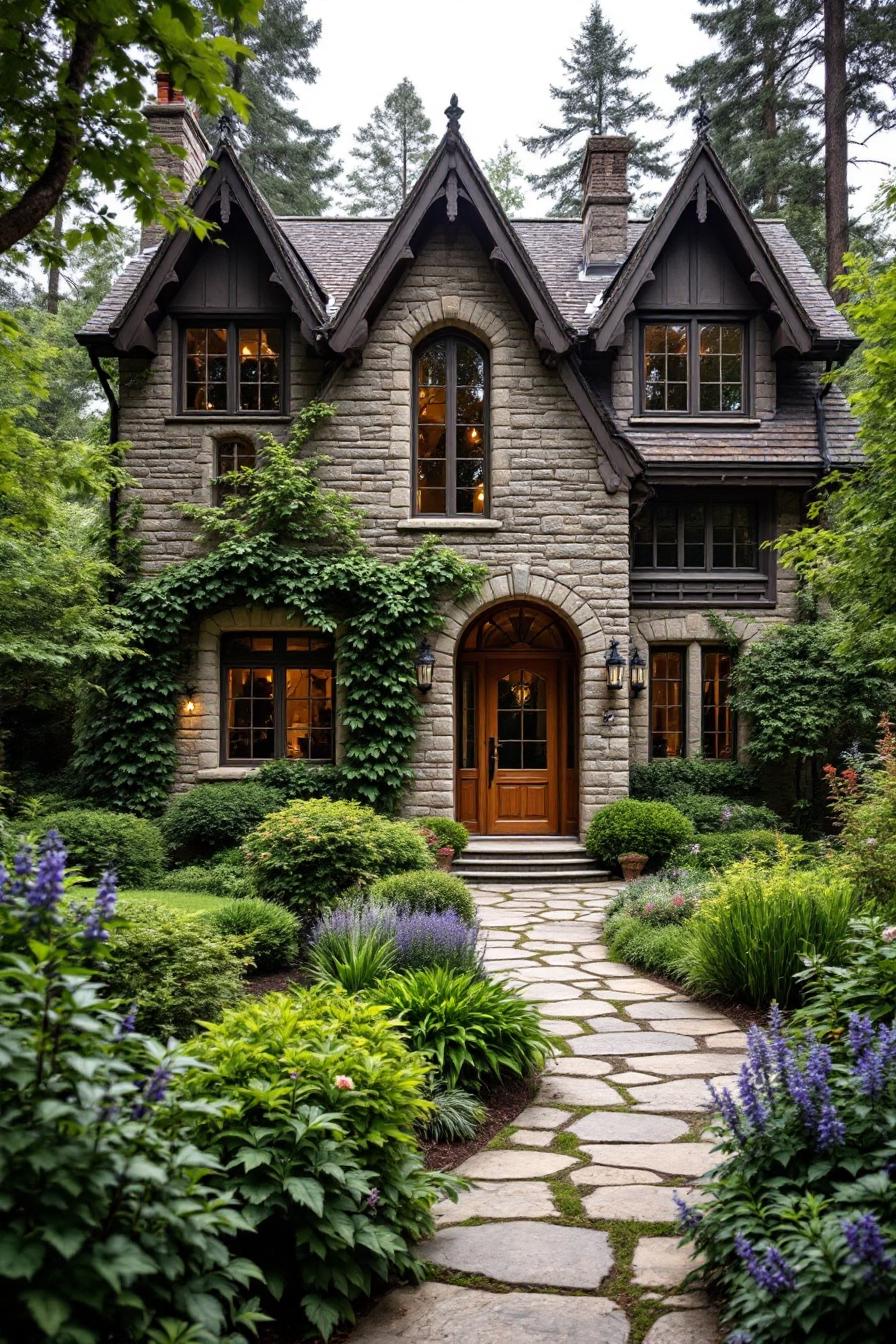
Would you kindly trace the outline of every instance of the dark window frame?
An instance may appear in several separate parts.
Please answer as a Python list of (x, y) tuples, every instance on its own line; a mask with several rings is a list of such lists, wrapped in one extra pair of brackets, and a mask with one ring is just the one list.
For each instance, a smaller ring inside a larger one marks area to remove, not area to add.
[[(730, 676), (735, 664), (736, 656), (731, 650), (719, 645), (701, 645), (700, 655), (701, 661), (701, 753), (706, 759), (734, 761), (738, 760), (738, 730), (737, 717), (729, 702), (731, 743), (732, 751), (730, 756), (708, 756), (705, 750), (706, 734), (706, 711), (707, 707), (705, 698), (706, 666), (707, 655), (727, 654), (732, 662), (729, 674), (729, 691), (730, 689)], [(718, 736), (717, 732), (713, 735)]]
[[(227, 631), (221, 638), (218, 651), (220, 704), (219, 747), (221, 765), (254, 767), (275, 759), (304, 759), (309, 765), (334, 763), (336, 757), (337, 699), (337, 683), (334, 640), (330, 636), (314, 631), (278, 631), (266, 629)], [(251, 667), (271, 667), (274, 673), (274, 755), (262, 757), (234, 757), (229, 755), (228, 726), (228, 670)], [(332, 705), (331, 752), (329, 757), (286, 757), (286, 668), (326, 669), (332, 673)], [(227, 652), (227, 642), (241, 638), (272, 638), (274, 647), (271, 651), (257, 650)], [(328, 640), (327, 650), (286, 651), (286, 639), (304, 636)]]
[(242, 493), (238, 486), (226, 484), (219, 479), (229, 473), (228, 469), (222, 470), (221, 453), (228, 445), (237, 444), (251, 451), (253, 459), (253, 467), (258, 466), (258, 448), (254, 439), (244, 433), (235, 432), (226, 434), (222, 433), (214, 441), (213, 497), (215, 505), (220, 505), (228, 498), (238, 491)]
[[(649, 759), (674, 759), (688, 757), (688, 678), (689, 646), (685, 644), (670, 644), (650, 644), (648, 651), (648, 751)], [(681, 693), (681, 741), (682, 749), (678, 757), (660, 756), (654, 753), (654, 688), (653, 659), (656, 654), (677, 654), (681, 660), (681, 673), (680, 677)]]
[[(653, 521), (653, 534), (651, 544), (654, 558), (653, 563), (647, 565), (635, 563), (635, 521), (632, 526), (632, 569), (641, 572), (696, 574), (719, 573), (736, 576), (762, 572), (760, 560), (763, 537), (761, 500), (754, 496), (745, 497), (695, 496), (692, 491), (688, 496), (674, 497), (659, 497), (646, 506)], [(713, 561), (714, 543), (714, 512), (716, 507), (748, 507), (753, 513), (753, 542), (755, 561), (753, 565), (716, 566)], [(671, 507), (677, 509), (676, 526), (677, 563), (673, 565), (659, 565), (656, 560), (658, 546), (656, 520), (659, 507)], [(700, 566), (685, 565), (685, 511), (698, 505), (704, 509), (703, 532), (704, 564)]]
[[(289, 413), (289, 380), (288, 373), (290, 362), (289, 323), (281, 315), (249, 314), (236, 317), (178, 315), (176, 347), (175, 414), (192, 418), (210, 420), (235, 417), (247, 420), (265, 420), (281, 418)], [(240, 328), (263, 328), (279, 332), (281, 341), (279, 393), (280, 407), (275, 410), (244, 410), (240, 409), (238, 335)], [(187, 330), (201, 328), (225, 328), (227, 332), (227, 388), (226, 407), (209, 410), (190, 407), (187, 403)]]
[[(635, 380), (636, 414), (640, 417), (661, 419), (668, 422), (719, 419), (735, 423), (752, 418), (754, 403), (754, 316), (738, 312), (722, 312), (707, 310), (696, 314), (692, 312), (639, 312), (637, 322), (637, 376)], [(736, 411), (711, 410), (701, 411), (699, 405), (700, 374), (699, 329), (702, 325), (737, 325), (743, 330), (742, 407)], [(645, 339), (646, 328), (652, 324), (683, 325), (688, 328), (687, 382), (688, 392), (688, 408), (684, 411), (648, 409), (646, 402)]]
[[(411, 487), (413, 516), (423, 518), (455, 517), (464, 520), (490, 517), (490, 385), (491, 379), (490, 352), (487, 346), (470, 333), (460, 329), (445, 327), (432, 332), (415, 347), (412, 365), (412, 448)], [(418, 414), (419, 368), (421, 359), (429, 347), (443, 341), (448, 341), (448, 355), (446, 371), (446, 478), (445, 495), (446, 509), (444, 513), (424, 512), (419, 509), (417, 501), (418, 483), (417, 476), (419, 459), (418, 454)], [(458, 512), (456, 505), (457, 475), (456, 355), (458, 342), (468, 345), (480, 355), (484, 362), (483, 437), (483, 480), (484, 500), (482, 512)]]

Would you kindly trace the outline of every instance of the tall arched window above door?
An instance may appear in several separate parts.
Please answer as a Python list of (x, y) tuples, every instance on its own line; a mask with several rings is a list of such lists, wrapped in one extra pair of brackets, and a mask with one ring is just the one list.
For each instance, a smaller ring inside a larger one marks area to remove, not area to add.
[(428, 338), (415, 353), (414, 464), (415, 512), (419, 515), (455, 516), (482, 515), (488, 512), (488, 355), (483, 345), (461, 332), (441, 331)]

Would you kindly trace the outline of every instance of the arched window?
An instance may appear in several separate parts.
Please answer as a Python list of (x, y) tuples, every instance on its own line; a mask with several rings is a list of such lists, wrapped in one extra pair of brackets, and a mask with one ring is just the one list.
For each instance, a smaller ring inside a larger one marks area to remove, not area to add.
[(218, 440), (215, 445), (215, 483), (216, 498), (219, 503), (229, 495), (242, 489), (241, 481), (232, 474), (255, 467), (257, 457), (255, 445), (250, 440), (238, 437)]
[(417, 351), (415, 362), (414, 484), (417, 515), (481, 515), (487, 512), (488, 469), (488, 358), (485, 349), (471, 337), (459, 333), (442, 331), (428, 339)]

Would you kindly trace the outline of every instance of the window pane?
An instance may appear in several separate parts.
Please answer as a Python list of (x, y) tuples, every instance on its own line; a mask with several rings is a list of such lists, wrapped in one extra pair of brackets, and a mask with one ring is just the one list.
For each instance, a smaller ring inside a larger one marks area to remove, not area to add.
[(684, 567), (702, 569), (705, 562), (705, 523), (703, 506), (695, 505), (685, 509), (683, 513), (683, 557)]
[(426, 426), (418, 428), (418, 456), (423, 458), (444, 457), (446, 450), (446, 434), (444, 426)]
[(470, 345), (458, 342), (456, 360), (458, 385), (481, 384), (484, 380), (484, 361), (481, 354)]
[(644, 327), (644, 352), (643, 375), (644, 406), (646, 410), (686, 411), (688, 406), (687, 387), (687, 360), (688, 344), (687, 325), (651, 323)]
[(444, 341), (428, 346), (420, 358), (418, 380), (422, 386), (440, 385), (444, 386), (447, 375), (447, 347)]
[(431, 515), (444, 515), (446, 511), (446, 493), (445, 489), (421, 487), (417, 489), (417, 513)]
[(686, 324), (673, 324), (665, 326), (667, 349), (671, 354), (686, 354), (688, 347), (688, 332)]
[(484, 453), (484, 432), (481, 427), (473, 425), (463, 427), (459, 425), (456, 431), (456, 452), (458, 457), (482, 457)]
[(701, 411), (717, 411), (721, 409), (720, 396), (720, 387), (718, 383), (709, 383), (702, 380), (702, 372), (701, 374), (700, 399), (700, 407)]
[(736, 753), (736, 744), (733, 714), (729, 703), (732, 657), (726, 650), (703, 650), (702, 701), (702, 748), (704, 756), (711, 759), (733, 759)]
[(719, 354), (721, 349), (721, 327), (715, 323), (706, 325), (701, 325), (699, 335), (699, 352), (701, 356), (712, 354)]
[(685, 752), (684, 719), (684, 652), (680, 650), (650, 650), (650, 713), (651, 755), (656, 758), (683, 756)]
[(239, 360), (239, 408), (244, 411), (274, 411), (280, 409), (280, 393), (282, 332), (275, 328), (239, 328), (238, 338)]
[(198, 327), (186, 329), (184, 336), (185, 364), (185, 391), (184, 404), (186, 409), (207, 411), (212, 410), (227, 410), (227, 331), (223, 328)]
[(658, 567), (667, 568), (676, 568), (678, 564), (678, 512), (676, 506), (662, 505), (655, 510), (656, 528), (656, 562)]
[(459, 424), (482, 424), (484, 409), (484, 388), (481, 384), (465, 388), (459, 388), (457, 394), (457, 418)]
[(444, 387), (421, 387), (418, 391), (418, 420), (420, 424), (435, 424), (444, 425), (446, 421), (446, 391)]
[(667, 410), (672, 411), (686, 412), (688, 408), (688, 391), (686, 383), (667, 383)]
[(647, 508), (636, 519), (633, 526), (633, 565), (637, 568), (653, 568), (653, 531), (654, 515), (652, 510)]
[(738, 324), (701, 324), (700, 329), (700, 395), (699, 402), (701, 411), (735, 413), (742, 412), (744, 407), (743, 386), (743, 328)]
[(446, 482), (446, 463), (444, 459), (437, 458), (419, 461), (417, 469), (418, 486), (422, 488), (429, 487), (444, 487)]

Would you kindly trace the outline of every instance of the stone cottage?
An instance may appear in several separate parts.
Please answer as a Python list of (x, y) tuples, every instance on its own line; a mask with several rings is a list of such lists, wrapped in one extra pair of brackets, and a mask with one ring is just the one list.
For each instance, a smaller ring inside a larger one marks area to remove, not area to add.
[[(365, 510), (364, 535), (377, 554), (399, 558), (433, 532), (489, 570), (477, 600), (451, 608), (431, 643), (435, 659), (418, 737), (408, 813), (454, 815), (481, 835), (575, 836), (600, 805), (626, 794), (630, 762), (685, 754), (733, 760), (745, 743), (727, 700), (732, 655), (708, 614), (724, 614), (745, 641), (794, 614), (795, 582), (763, 543), (801, 520), (806, 493), (829, 470), (855, 460), (854, 429), (840, 392), (819, 382), (825, 369), (847, 357), (857, 340), (783, 222), (749, 215), (701, 125), (678, 175), (650, 221), (629, 217), (628, 138), (594, 135), (584, 147), (582, 219), (508, 219), (459, 131), (461, 109), (452, 98), (445, 135), (395, 218), (276, 217), (248, 176), (227, 133), (212, 151), (187, 104), (162, 76), (146, 112), (159, 136), (187, 151), (166, 166), (188, 177), (194, 211), (218, 226), (214, 242), (145, 229), (141, 249), (78, 337), (95, 356), (120, 360), (119, 429), (140, 503), (143, 562), (149, 572), (195, 553), (195, 527), (174, 507), (180, 502), (211, 503), (222, 475), (255, 461), (259, 433), (285, 437), (296, 410), (316, 396), (335, 403), (338, 412), (316, 435), (325, 484), (345, 491)], [(244, 608), (210, 614), (198, 630), (192, 692), (179, 720), (177, 785), (241, 777), (271, 758), (340, 759), (339, 670), (331, 639), (276, 610)]]

